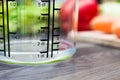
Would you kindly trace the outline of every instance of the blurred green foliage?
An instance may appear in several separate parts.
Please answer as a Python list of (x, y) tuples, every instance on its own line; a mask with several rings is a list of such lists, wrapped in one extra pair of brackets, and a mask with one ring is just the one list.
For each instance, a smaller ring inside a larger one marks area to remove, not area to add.
[[(24, 4), (20, 4), (18, 5), (14, 2), (9, 2), (9, 26), (10, 32), (17, 32), (21, 34), (22, 35), (37, 34), (39, 30), (40, 31), (41, 31), (41, 27), (47, 27), (48, 23), (48, 19), (47, 16), (43, 16), (40, 14), (47, 13), (48, 13), (48, 5), (40, 6), (33, 4), (26, 5)], [(7, 26), (6, 17), (7, 13), (6, 15), (6, 8), (4, 9), (5, 15), (4, 13), (5, 17), (4, 15), (5, 21), (5, 27), (6, 29), (4, 30), (7, 30)], [(51, 22), (52, 20), (52, 5), (51, 5), (50, 20)], [(0, 17), (0, 25), (2, 25), (3, 21), (2, 21), (3, 19), (1, 14)], [(58, 19), (58, 13), (55, 13), (55, 19)], [(2, 10), (2, 5), (0, 5), (0, 13)], [(57, 24), (57, 20), (54, 21), (56, 21), (55, 23)]]

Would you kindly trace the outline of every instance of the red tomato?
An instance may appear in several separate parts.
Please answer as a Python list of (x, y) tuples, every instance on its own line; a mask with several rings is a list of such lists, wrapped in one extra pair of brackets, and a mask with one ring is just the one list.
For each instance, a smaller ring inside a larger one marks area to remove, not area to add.
[[(91, 29), (89, 25), (90, 20), (95, 16), (98, 14), (98, 8), (96, 0), (79, 0), (79, 4), (78, 19), (78, 28), (77, 29), (78, 31), (89, 30)], [(66, 0), (66, 2), (62, 5), (60, 15), (61, 27), (64, 32), (67, 32), (71, 30), (73, 26), (73, 24), (71, 23), (73, 23), (72, 19), (73, 21), (73, 17), (72, 17), (75, 7), (74, 9), (75, 1), (76, 0)]]

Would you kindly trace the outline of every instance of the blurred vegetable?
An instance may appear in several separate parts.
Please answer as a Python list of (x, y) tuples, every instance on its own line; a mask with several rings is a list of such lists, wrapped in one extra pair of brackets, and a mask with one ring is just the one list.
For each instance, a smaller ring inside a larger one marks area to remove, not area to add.
[[(47, 16), (43, 16), (40, 14), (48, 13), (48, 6), (47, 5), (43, 7), (39, 7), (35, 5), (25, 6), (21, 5), (23, 6), (18, 6), (17, 10), (18, 10), (17, 14), (18, 18), (17, 17), (18, 26), (20, 29), (20, 33), (25, 35), (28, 34), (35, 34), (39, 31), (41, 31), (41, 27), (47, 27), (48, 25), (48, 17)], [(55, 13), (55, 18), (58, 18), (58, 13)], [(50, 21), (52, 21), (52, 13), (50, 16)], [(52, 11), (52, 7), (51, 5), (51, 9)], [(57, 23), (56, 21), (55, 23)]]
[(96, 16), (98, 13), (98, 8), (96, 0), (82, 0), (79, 5), (80, 5), (79, 8), (79, 14), (78, 18), (79, 16), (78, 21), (78, 31), (85, 30), (90, 30), (91, 29), (89, 25), (90, 22), (92, 18)]
[[(78, 22), (78, 31), (89, 30), (90, 30), (90, 28), (89, 23), (92, 18), (98, 14), (98, 8), (96, 0), (79, 0), (79, 7)], [(66, 1), (63, 5), (61, 9), (60, 17), (61, 21), (61, 28), (66, 32), (70, 31), (72, 26), (72, 17), (74, 10), (74, 8), (75, 0), (66, 0)]]
[[(4, 8), (5, 6), (4, 11), (4, 19), (5, 31), (6, 29), (5, 35), (7, 35), (7, 28), (8, 30), (7, 25), (7, 15), (6, 4), (4, 2)], [(16, 27), (15, 29), (16, 25), (13, 23), (15, 22), (11, 23), (11, 19), (11, 18), (12, 17), (15, 16), (16, 16), (16, 12), (13, 14), (11, 16), (10, 18), (9, 16), (10, 19), (9, 21), (10, 25), (9, 24), (10, 28), (10, 32), (15, 31), (16, 31)], [(10, 13), (15, 10), (16, 10), (16, 4), (13, 4), (13, 2), (11, 3), (9, 2), (8, 4), (9, 8), (8, 13), (9, 11), (9, 15), (10, 16)], [(0, 17), (0, 25), (3, 25), (3, 18), (1, 14)], [(0, 12), (2, 12), (2, 2), (0, 5)], [(2, 28), (1, 31), (3, 31)], [(14, 6), (11, 6), (12, 5)]]
[[(17, 14), (17, 26), (18, 26), (20, 30), (19, 30), (22, 35), (34, 34), (33, 31), (33, 27), (35, 27), (35, 25), (36, 25), (41, 21), (38, 19), (40, 15), (40, 11), (39, 10), (40, 8), (36, 6), (18, 6), (17, 11), (18, 11)], [(37, 25), (36, 28), (38, 27)], [(37, 30), (36, 32), (38, 32)], [(39, 28), (40, 30), (40, 27)]]
[(114, 17), (102, 15), (100, 15), (95, 17), (91, 20), (90, 24), (92, 29), (96, 31), (101, 31), (105, 33), (112, 33), (112, 29), (111, 31), (112, 27), (112, 25), (116, 20), (116, 18)]
[[(9, 28), (10, 32), (16, 32), (22, 34), (20, 35), (25, 35), (36, 34), (41, 31), (41, 27), (47, 27), (48, 21), (47, 16), (43, 16), (40, 14), (47, 13), (48, 13), (48, 5), (46, 4), (45, 3), (43, 7), (42, 5), (40, 6), (36, 4), (34, 4), (34, 0), (21, 0), (19, 4), (17, 5), (18, 4), (14, 1), (9, 1), (8, 5), (9, 7)], [(5, 7), (4, 12), (5, 12), (4, 16), (6, 32), (7, 34), (7, 23), (6, 20), (7, 22), (6, 14), (7, 16), (6, 11), (6, 7)], [(55, 25), (58, 24), (58, 12), (55, 12)], [(3, 22), (2, 15), (0, 15), (0, 24), (1, 26)], [(50, 21), (53, 21), (52, 20), (52, 4), (51, 6), (51, 12), (50, 17), (51, 15)], [(0, 5), (0, 11), (2, 11), (2, 5)], [(55, 5), (58, 7), (59, 5), (59, 3)], [(5, 6), (6, 6), (6, 5), (4, 2)], [(51, 25), (52, 22), (51, 22), (50, 22)]]
[(117, 21), (113, 23), (112, 27), (112, 31), (119, 39), (120, 37), (120, 21)]
[[(47, 4), (43, 6), (39, 6), (35, 4), (30, 4), (33, 3), (33, 0), (28, 0), (32, 2), (26, 3), (24, 5), (24, 0), (21, 1), (22, 3), (18, 5), (15, 4), (15, 2), (9, 2), (9, 22), (10, 32), (18, 32), (22, 35), (37, 34), (40, 30), (41, 32), (41, 27), (47, 27), (48, 22), (48, 18), (46, 16), (42, 16), (41, 14), (46, 13), (48, 13), (48, 6)], [(4, 11), (5, 13), (4, 15), (5, 19), (5, 26), (6, 28), (7, 26), (6, 17), (6, 7)], [(58, 13), (55, 13), (55, 24), (57, 24), (58, 23), (56, 19), (58, 19)], [(51, 4), (51, 10), (50, 19), (52, 22), (52, 6)], [(0, 16), (0, 23), (2, 26), (2, 16)], [(2, 11), (2, 8), (0, 4), (1, 9), (0, 7), (0, 11)], [(7, 32), (7, 28), (6, 29), (6, 33)], [(60, 5), (55, 4), (58, 6)]]

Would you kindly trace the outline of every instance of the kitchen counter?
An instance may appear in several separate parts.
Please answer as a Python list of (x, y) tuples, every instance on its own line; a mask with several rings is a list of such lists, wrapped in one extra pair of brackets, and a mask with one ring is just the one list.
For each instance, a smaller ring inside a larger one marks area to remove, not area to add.
[(77, 51), (76, 53), (71, 59), (57, 63), (51, 64), (42, 65), (32, 66), (26, 66), (16, 65), (12, 65), (1, 63), (0, 64), (0, 80), (120, 80), (120, 50), (118, 49), (103, 46), (89, 43), (83, 42), (77, 42), (76, 48), (77, 46)]

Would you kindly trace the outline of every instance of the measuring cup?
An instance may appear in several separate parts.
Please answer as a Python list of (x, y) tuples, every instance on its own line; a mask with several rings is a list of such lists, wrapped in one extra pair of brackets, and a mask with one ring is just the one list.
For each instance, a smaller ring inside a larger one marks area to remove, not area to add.
[(0, 25), (0, 61), (7, 62), (7, 63), (24, 64), (39, 64), (55, 62), (67, 59), (71, 57), (72, 57), (76, 50), (76, 49), (72, 41), (68, 40), (66, 40), (66, 36), (65, 36), (60, 28), (60, 19), (59, 15), (60, 9), (65, 0), (1, 0), (0, 3), (1, 1), (0, 7), (1, 5), (0, 13), (1, 17), (0, 18), (1, 22)]

